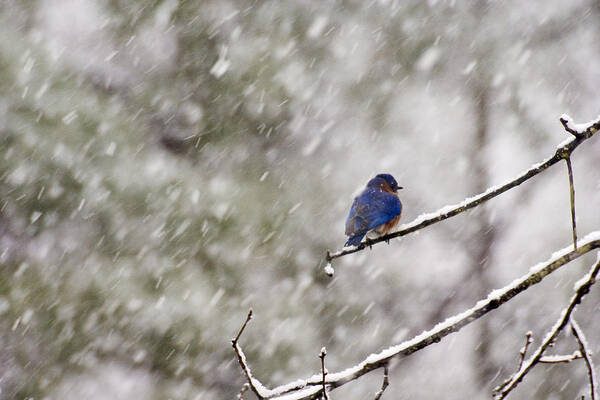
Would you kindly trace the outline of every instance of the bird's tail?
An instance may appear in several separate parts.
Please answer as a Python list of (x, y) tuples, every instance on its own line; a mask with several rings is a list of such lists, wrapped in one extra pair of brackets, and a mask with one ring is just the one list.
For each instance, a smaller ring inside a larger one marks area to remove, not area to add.
[(347, 242), (345, 243), (344, 247), (357, 246), (359, 246), (361, 242), (361, 241), (365, 234), (363, 233), (349, 238)]

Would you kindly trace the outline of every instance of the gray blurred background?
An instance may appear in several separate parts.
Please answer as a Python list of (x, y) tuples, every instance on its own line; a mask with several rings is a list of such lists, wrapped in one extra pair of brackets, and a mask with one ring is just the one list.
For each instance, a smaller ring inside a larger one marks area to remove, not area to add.
[[(491, 289), (505, 285), (571, 241), (568, 181), (563, 163), (483, 206), (409, 236), (339, 260), (332, 280), (321, 271), (324, 252), (344, 244), (344, 221), (354, 195), (375, 173), (391, 172), (403, 187), (404, 222), (499, 184), (546, 157), (567, 137), (557, 119), (564, 111), (582, 123), (600, 114), (600, 3), (596, 1), (437, 1), (407, 0), (351, 1), (1, 0), (0, 13), (0, 399), (232, 399), (245, 381), (229, 344), (252, 306), (256, 315), (241, 340), (255, 374), (269, 387), (319, 372), (318, 349), (327, 345), (327, 368), (333, 372), (357, 363), (370, 353), (399, 342), (472, 305)], [(393, 366), (384, 399), (489, 398), (492, 389), (516, 369), (525, 332), (532, 330), (537, 344), (567, 303), (574, 283), (597, 257), (590, 253), (469, 327)], [(567, 365), (538, 365), (511, 396), (518, 399), (575, 399), (588, 392), (585, 363), (577, 361)], [(573, 153), (579, 236), (600, 228), (600, 143), (596, 137)], [(600, 289), (595, 287), (575, 314), (596, 353), (600, 353)], [(332, 393), (332, 399), (368, 399), (381, 386), (379, 371)], [(551, 353), (569, 353), (577, 349), (574, 339), (562, 334)]]

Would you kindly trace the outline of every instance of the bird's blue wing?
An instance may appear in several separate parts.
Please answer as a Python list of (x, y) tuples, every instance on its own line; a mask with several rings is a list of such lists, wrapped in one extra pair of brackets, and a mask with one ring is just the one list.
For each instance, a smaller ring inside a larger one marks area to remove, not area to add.
[(396, 195), (389, 193), (376, 190), (367, 189), (355, 198), (346, 222), (346, 235), (352, 237), (360, 235), (362, 237), (368, 231), (393, 219), (401, 213), (402, 206), (400, 201)]

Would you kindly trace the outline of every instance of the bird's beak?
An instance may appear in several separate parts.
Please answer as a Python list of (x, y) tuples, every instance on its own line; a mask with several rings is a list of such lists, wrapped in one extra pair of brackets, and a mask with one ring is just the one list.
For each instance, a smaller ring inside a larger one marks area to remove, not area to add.
[(396, 191), (399, 190), (404, 189), (402, 188), (404, 187), (398, 186)]

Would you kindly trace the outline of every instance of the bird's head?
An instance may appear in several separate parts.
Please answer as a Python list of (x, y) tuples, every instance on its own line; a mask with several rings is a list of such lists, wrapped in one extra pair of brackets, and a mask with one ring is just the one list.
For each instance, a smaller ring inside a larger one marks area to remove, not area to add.
[(392, 175), (388, 174), (379, 174), (368, 182), (367, 187), (373, 187), (380, 188), (384, 191), (388, 192), (397, 193), (398, 190), (402, 189)]

